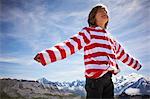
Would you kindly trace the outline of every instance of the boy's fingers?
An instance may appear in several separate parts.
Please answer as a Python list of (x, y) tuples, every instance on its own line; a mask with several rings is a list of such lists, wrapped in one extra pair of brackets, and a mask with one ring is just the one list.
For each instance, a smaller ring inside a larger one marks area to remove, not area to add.
[(40, 55), (38, 54), (34, 57), (34, 59), (38, 59), (36, 58)]
[(38, 53), (35, 57), (35, 59), (40, 59), (40, 55)]
[(34, 60), (37, 60), (35, 61), (40, 62), (40, 57), (38, 53), (34, 58)]
[(36, 59), (36, 61), (40, 62), (40, 59)]

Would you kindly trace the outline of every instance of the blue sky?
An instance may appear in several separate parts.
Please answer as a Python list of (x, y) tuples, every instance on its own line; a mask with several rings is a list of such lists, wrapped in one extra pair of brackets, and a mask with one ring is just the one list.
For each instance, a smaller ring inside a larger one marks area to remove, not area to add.
[(0, 77), (8, 77), (22, 79), (38, 79), (44, 77), (52, 81), (70, 81), (78, 79), (84, 79), (84, 69), (83, 54), (83, 50), (79, 51), (75, 54), (63, 60), (50, 64), (45, 67), (35, 62), (33, 58), (36, 54), (38, 52), (46, 48), (52, 47), (54, 45), (67, 39), (82, 29), (83, 27), (88, 26), (87, 22), (87, 18), (90, 10), (97, 4), (103, 3), (107, 6), (109, 11), (110, 21), (108, 27), (108, 31), (122, 44), (125, 49), (129, 54), (137, 59), (141, 62), (143, 66), (141, 70), (137, 72), (129, 67), (119, 62), (119, 67), (121, 68), (121, 72), (117, 75), (124, 75), (129, 74), (133, 72), (148, 76), (150, 69), (150, 39), (149, 30), (150, 22), (149, 24), (150, 15), (150, 11), (148, 10), (150, 6), (149, 0), (85, 0), (23, 0), (0, 0), (1, 7), (0, 16), (0, 38), (1, 42), (0, 62)]

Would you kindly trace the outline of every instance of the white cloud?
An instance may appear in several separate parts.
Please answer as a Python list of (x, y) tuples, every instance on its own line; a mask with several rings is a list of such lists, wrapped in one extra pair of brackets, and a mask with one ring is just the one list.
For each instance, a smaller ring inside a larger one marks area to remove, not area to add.
[(150, 36), (142, 36), (144, 37), (140, 37), (134, 38), (130, 40), (129, 40), (122, 42), (130, 48), (130, 51), (132, 51), (132, 48), (136, 50), (137, 51), (143, 51), (143, 52), (147, 51), (147, 53), (150, 49), (148, 46), (150, 46)]
[(7, 57), (2, 57), (0, 58), (0, 62), (12, 63), (19, 64), (21, 66), (30, 66), (35, 63), (37, 63), (33, 60), (34, 59), (29, 56), (28, 56), (24, 57), (26, 56), (22, 57), (11, 57), (5, 56)]
[[(77, 12), (73, 12), (69, 13), (62, 11), (64, 12), (53, 12), (49, 11), (44, 7), (46, 6), (38, 5), (33, 10), (28, 12), (24, 12), (23, 10), (17, 8), (9, 11), (7, 15), (6, 13), (7, 18), (6, 16), (3, 21), (9, 21), (13, 23), (14, 23), (15, 27), (14, 28), (16, 31), (12, 33), (10, 30), (10, 33), (8, 35), (12, 37), (22, 41), (29, 45), (33, 50), (38, 50), (38, 48), (43, 48), (51, 46), (50, 44), (54, 45), (54, 44), (59, 42), (63, 39), (62, 35), (66, 35), (67, 34), (63, 34), (59, 31), (69, 32), (67, 33), (70, 37), (73, 33), (71, 32), (77, 32), (75, 31), (80, 30), (79, 27), (79, 26), (81, 23), (81, 19), (84, 19), (87, 12), (85, 11)], [(70, 26), (67, 20), (70, 17), (75, 17), (69, 22), (73, 24), (71, 25)], [(66, 23), (67, 25), (67, 26), (65, 25)], [(60, 24), (63, 23), (65, 24)], [(7, 16), (8, 15), (10, 16)]]
[(17, 58), (7, 57), (5, 58), (0, 58), (0, 62), (13, 62), (19, 60)]
[[(140, 22), (144, 19), (146, 19), (145, 16), (146, 18), (145, 14), (148, 12), (145, 12), (149, 9), (145, 8), (145, 5), (142, 5), (142, 1), (138, 0), (132, 0), (132, 1), (124, 3), (123, 5), (123, 2), (121, 6), (121, 4), (115, 5), (116, 3), (113, 5), (112, 4), (111, 15), (114, 15), (111, 18), (111, 29), (114, 30), (121, 28), (122, 26), (126, 26), (131, 25), (128, 23), (133, 23), (134, 18), (135, 19), (140, 19), (135, 22)], [(147, 22), (146, 20), (144, 23)], [(144, 16), (143, 17), (143, 18), (140, 17)], [(133, 28), (135, 28), (134, 26)], [(118, 7), (115, 7), (116, 6)], [(142, 14), (139, 14), (140, 13)]]

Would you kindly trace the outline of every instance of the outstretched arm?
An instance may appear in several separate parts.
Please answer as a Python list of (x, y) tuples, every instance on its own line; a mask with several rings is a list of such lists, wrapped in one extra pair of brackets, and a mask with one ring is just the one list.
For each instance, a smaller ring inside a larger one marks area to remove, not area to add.
[(39, 62), (43, 65), (45, 66), (46, 65), (53, 62), (63, 59), (70, 55), (74, 54), (74, 53), (82, 48), (87, 44), (90, 42), (91, 37), (89, 32), (87, 32), (84, 28), (82, 31), (75, 35), (70, 38), (70, 39), (63, 42), (55, 45), (55, 46), (52, 47), (42, 51), (38, 53), (34, 59)]
[(130, 54), (127, 54), (121, 45), (117, 42), (115, 42), (115, 46), (116, 50), (117, 59), (121, 61), (127, 65), (133, 68), (134, 69), (139, 70), (141, 68), (141, 64), (137, 61), (139, 60), (137, 60), (129, 55)]

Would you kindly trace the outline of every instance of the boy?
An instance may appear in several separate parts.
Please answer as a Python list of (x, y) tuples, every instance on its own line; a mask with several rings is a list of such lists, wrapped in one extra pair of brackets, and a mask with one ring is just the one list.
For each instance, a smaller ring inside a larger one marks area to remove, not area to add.
[(89, 27), (86, 27), (82, 29), (79, 33), (70, 38), (70, 39), (58, 44), (51, 48), (47, 49), (44, 51), (38, 53), (34, 59), (39, 62), (43, 65), (46, 65), (50, 63), (54, 62), (58, 60), (63, 59), (70, 55), (74, 54), (74, 53), (82, 48), (84, 48), (84, 57), (85, 71), (86, 83), (85, 88), (87, 92), (87, 96), (86, 97), (87, 99), (104, 98), (113, 98), (114, 96), (114, 91), (113, 93), (114, 88), (113, 83), (111, 78), (112, 74), (116, 74), (120, 71), (117, 63), (116, 60), (119, 60), (131, 67), (137, 70), (139, 70), (141, 67), (140, 63), (136, 60), (127, 54), (119, 43), (108, 35), (108, 33), (104, 30), (108, 27), (107, 26), (109, 19), (107, 12), (108, 13), (106, 6), (100, 5), (95, 7), (94, 7), (89, 14), (88, 21)]

